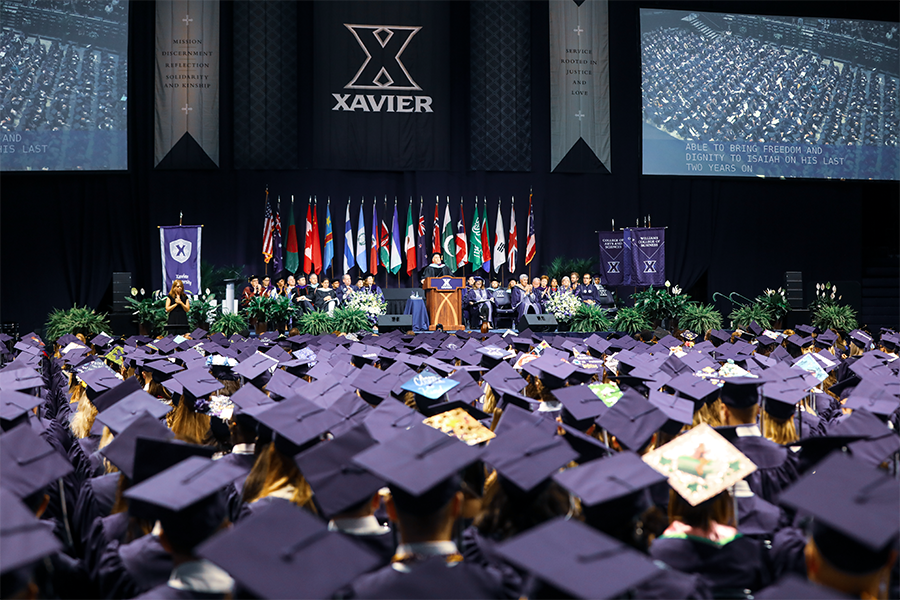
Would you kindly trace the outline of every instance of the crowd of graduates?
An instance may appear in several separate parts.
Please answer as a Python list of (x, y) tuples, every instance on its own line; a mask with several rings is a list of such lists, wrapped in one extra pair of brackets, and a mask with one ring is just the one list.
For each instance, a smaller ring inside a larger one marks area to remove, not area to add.
[(898, 453), (900, 449), (900, 337), (894, 331), (764, 330), (754, 325), (747, 331), (609, 333), (574, 336), (512, 332), (490, 335), (473, 332), (413, 334), (223, 336), (198, 329), (185, 336), (159, 338), (70, 335), (47, 341), (32, 332), (17, 340), (0, 335), (0, 585), (4, 597), (116, 598), (335, 597), (408, 598), (632, 597), (641, 598), (888, 598), (900, 595)]

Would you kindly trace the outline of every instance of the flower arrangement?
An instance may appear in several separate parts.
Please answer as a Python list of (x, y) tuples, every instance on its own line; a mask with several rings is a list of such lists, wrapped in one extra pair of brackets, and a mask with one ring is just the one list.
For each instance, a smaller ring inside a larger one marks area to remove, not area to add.
[(810, 304), (808, 308), (811, 312), (815, 312), (823, 306), (836, 305), (842, 299), (842, 295), (837, 295), (837, 286), (830, 283), (829, 281), (823, 284), (819, 283), (816, 284), (816, 298)]
[(667, 319), (675, 319), (679, 317), (685, 306), (690, 301), (690, 297), (682, 294), (682, 289), (677, 285), (672, 285), (670, 281), (666, 281), (663, 288), (654, 288), (653, 286), (632, 295), (634, 302), (634, 307), (640, 311), (651, 321), (661, 321)]
[(566, 290), (555, 293), (550, 295), (545, 307), (547, 311), (552, 313), (559, 323), (566, 323), (570, 322), (583, 303), (577, 296)]
[(780, 287), (776, 290), (766, 289), (763, 294), (756, 298), (756, 302), (766, 307), (773, 320), (777, 321), (783, 318), (787, 313), (791, 311), (791, 307), (787, 300), (785, 291)]
[(374, 325), (377, 321), (377, 317), (386, 314), (387, 308), (387, 304), (382, 297), (374, 293), (360, 290), (350, 295), (349, 299), (343, 309), (352, 310), (361, 310), (366, 314), (370, 322)]

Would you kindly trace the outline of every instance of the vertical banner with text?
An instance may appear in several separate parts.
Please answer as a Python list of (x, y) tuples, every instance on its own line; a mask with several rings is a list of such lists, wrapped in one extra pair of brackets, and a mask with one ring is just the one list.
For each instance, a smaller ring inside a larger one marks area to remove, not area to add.
[(624, 232), (620, 231), (600, 231), (599, 236), (600, 258), (601, 270), (603, 274), (603, 284), (609, 286), (619, 286), (624, 284), (624, 262), (623, 258), (624, 250), (623, 242)]
[(163, 284), (163, 293), (167, 294), (175, 280), (181, 280), (187, 293), (194, 295), (201, 293), (200, 266), (201, 240), (202, 226), (169, 226), (160, 228), (160, 236)]
[(220, 4), (218, 0), (156, 0), (155, 131), (154, 166), (158, 168), (179, 169), (217, 168), (219, 164), (219, 66)]
[(610, 172), (609, 54), (608, 15), (607, 0), (550, 0), (549, 5), (550, 39), (551, 149), (551, 172)]
[(365, 2), (318, 2), (314, 4), (313, 145), (315, 149), (315, 166), (320, 168), (362, 170), (440, 170), (449, 168), (450, 131), (449, 2), (375, 1)]
[(663, 286), (666, 279), (665, 274), (665, 227), (655, 228), (631, 228), (624, 231), (624, 256), (626, 263), (625, 285), (644, 286)]

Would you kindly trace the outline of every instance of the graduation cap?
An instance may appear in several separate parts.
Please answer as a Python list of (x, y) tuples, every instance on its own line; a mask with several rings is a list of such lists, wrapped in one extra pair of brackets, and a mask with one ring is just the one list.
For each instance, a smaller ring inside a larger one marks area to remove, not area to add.
[(661, 411), (669, 420), (661, 426), (662, 430), (672, 435), (677, 434), (684, 426), (693, 423), (694, 403), (690, 400), (654, 390), (649, 394), (649, 402)]
[(365, 415), (363, 422), (372, 437), (382, 443), (403, 431), (417, 424), (422, 420), (418, 412), (408, 407), (404, 403), (392, 398), (386, 398), (373, 410)]
[(267, 391), (272, 394), (281, 398), (289, 398), (298, 394), (302, 389), (310, 384), (297, 377), (294, 376), (281, 369), (276, 369), (266, 386)]
[(260, 385), (264, 384), (269, 379), (263, 376), (268, 370), (278, 365), (278, 362), (262, 353), (254, 351), (252, 355), (240, 362), (237, 366), (232, 369), (234, 373), (250, 380), (258, 380)]
[(341, 422), (342, 418), (338, 415), (314, 403), (296, 396), (278, 403), (267, 410), (261, 412), (256, 415), (257, 420), (277, 433), (279, 437), (290, 443), (285, 449), (291, 454), (296, 454), (302, 447), (310, 442), (315, 441), (322, 435)]
[(886, 390), (883, 383), (876, 383), (868, 379), (864, 379), (855, 387), (843, 406), (852, 409), (864, 409), (876, 415), (891, 416), (900, 406), (900, 399)]
[(174, 440), (174, 433), (160, 422), (158, 418), (147, 412), (141, 412), (130, 423), (126, 428), (117, 433), (114, 439), (106, 446), (97, 451), (105, 457), (127, 477), (132, 480), (134, 479), (135, 458), (138, 438), (143, 438), (164, 441)]
[(79, 378), (86, 386), (86, 391), (88, 399), (92, 401), (104, 392), (122, 384), (123, 380), (118, 377), (115, 372), (104, 365), (99, 367), (79, 374)]
[(347, 511), (370, 499), (385, 483), (384, 479), (378, 477), (351, 461), (352, 457), (377, 443), (363, 424), (358, 424), (340, 435), (301, 453), (294, 457), (296, 464), (313, 489), (317, 504), (322, 510), (326, 518), (331, 518)]
[(577, 467), (563, 471), (554, 475), (554, 480), (574, 495), (581, 499), (583, 506), (593, 507), (637, 493), (654, 485), (667, 481), (667, 477), (646, 464), (637, 453), (626, 451), (585, 463)]
[[(0, 575), (5, 576), (15, 570), (31, 565), (43, 558), (62, 550), (62, 545), (53, 534), (51, 529), (44, 526), (26, 506), (11, 492), (0, 486), (0, 539)], [(4, 577), (4, 595), (13, 595), (19, 591), (7, 587), (10, 582)]]
[(546, 388), (553, 390), (564, 386), (567, 380), (576, 370), (574, 366), (561, 358), (544, 354), (536, 360), (527, 363), (524, 367), (525, 371), (540, 379)]
[(2, 390), (0, 393), (0, 420), (11, 422), (23, 417), (31, 411), (44, 403), (44, 399), (39, 396), (31, 395), (16, 391), (10, 391)]
[(392, 389), (397, 382), (397, 377), (391, 372), (378, 369), (370, 365), (364, 365), (351, 380), (351, 385), (359, 389), (361, 393), (361, 397), (372, 404), (377, 404), (390, 395)]
[(512, 366), (505, 362), (501, 362), (488, 372), (483, 375), (482, 379), (486, 382), (495, 390), (507, 390), (515, 392), (521, 392), (526, 387), (527, 382)]
[(709, 340), (717, 347), (725, 343), (730, 342), (732, 333), (724, 330), (711, 330), (709, 336)]
[(450, 389), (447, 393), (447, 400), (451, 402), (458, 401), (466, 403), (471, 403), (480, 399), (483, 395), (483, 391), (469, 371), (463, 370), (458, 370), (448, 378), (450, 379), (459, 382), (459, 385)]
[(666, 387), (675, 391), (679, 396), (691, 399), (695, 404), (695, 410), (700, 407), (703, 403), (714, 400), (719, 392), (719, 388), (707, 380), (691, 373), (684, 373), (666, 383)]
[(417, 405), (421, 402), (423, 406), (428, 406), (435, 403), (450, 390), (460, 385), (459, 381), (447, 378), (443, 378), (428, 370), (426, 370), (421, 373), (417, 374), (401, 386), (401, 389), (413, 392), (416, 396)]
[(885, 565), (900, 531), (900, 500), (895, 479), (860, 460), (845, 453), (835, 452), (819, 463), (814, 471), (807, 474), (780, 495), (780, 503), (812, 515), (814, 520), (812, 536), (817, 548), (829, 563), (840, 570), (853, 574), (870, 573)]
[(240, 521), (233, 527), (222, 531), (196, 548), (197, 555), (223, 568), (243, 587), (259, 598), (295, 598), (301, 589), (303, 596), (311, 598), (329, 598), (359, 576), (378, 567), (379, 558), (341, 533), (328, 531), (325, 523), (310, 514), (287, 503), (275, 503)]
[(809, 581), (806, 576), (800, 576), (794, 573), (789, 573), (773, 584), (754, 594), (754, 598), (761, 600), (846, 600), (852, 597), (831, 588), (817, 585)]
[(177, 380), (182, 386), (183, 390), (189, 393), (196, 398), (201, 398), (214, 392), (222, 388), (222, 383), (218, 380), (204, 367), (196, 367), (174, 374), (173, 379)]
[(518, 393), (503, 389), (500, 389), (497, 394), (497, 405), (504, 409), (510, 405), (516, 406), (528, 412), (532, 412), (538, 408), (541, 404), (541, 400), (528, 397)]
[(527, 424), (522, 424), (505, 431), (488, 445), (483, 460), (497, 470), (506, 491), (515, 494), (527, 494), (549, 479), (558, 470), (576, 458), (578, 454), (561, 436), (553, 435), (544, 436), (534, 435), (534, 428)]
[(828, 430), (829, 436), (863, 436), (860, 440), (848, 443), (847, 446), (854, 456), (876, 467), (900, 449), (900, 437), (882, 421), (876, 416), (865, 409), (856, 409), (847, 417), (839, 421)]
[(172, 336), (168, 336), (161, 339), (154, 341), (150, 346), (155, 348), (160, 354), (170, 354), (176, 350), (178, 345)]
[(192, 444), (178, 440), (166, 439), (154, 437), (146, 437), (137, 435), (134, 442), (133, 476), (131, 478), (132, 482), (136, 484), (144, 481), (190, 457), (197, 456), (211, 459), (217, 449), (211, 446)]
[(73, 471), (73, 467), (66, 458), (32, 430), (30, 423), (22, 423), (0, 436), (0, 468), (4, 474), (2, 486), (20, 498), (24, 499), (42, 490), (49, 484)]
[(703, 423), (666, 444), (646, 454), (642, 460), (662, 474), (668, 477), (669, 485), (692, 506), (695, 506), (715, 496), (756, 470), (757, 466), (708, 424)]
[(815, 339), (815, 345), (820, 348), (827, 348), (833, 346), (837, 341), (837, 335), (834, 331), (830, 330), (826, 330), (818, 335)]
[(620, 444), (629, 449), (637, 451), (645, 447), (650, 442), (652, 435), (663, 426), (668, 419), (666, 415), (641, 395), (632, 389), (628, 389), (611, 408), (599, 417), (596, 422), (601, 427), (616, 437)]
[(608, 407), (598, 395), (588, 385), (576, 385), (553, 390), (551, 395), (562, 403), (564, 409), (563, 416), (564, 422), (570, 415), (572, 420), (570, 424), (581, 429), (587, 429), (596, 417), (607, 411)]
[(577, 521), (558, 517), (530, 529), (496, 546), (495, 551), (504, 560), (528, 572), (559, 591), (548, 591), (547, 597), (557, 597), (564, 594), (572, 597), (605, 599), (619, 597), (629, 590), (659, 574), (660, 570), (651, 559), (621, 542)]
[(387, 440), (366, 450), (354, 457), (353, 461), (386, 480), (390, 483), (395, 502), (401, 512), (418, 515), (429, 514), (445, 505), (459, 488), (458, 473), (481, 457), (481, 449), (464, 443), (433, 428), (421, 424), (404, 430)]
[(199, 327), (190, 333), (190, 337), (194, 340), (200, 340), (207, 336), (207, 331)]
[(850, 341), (863, 350), (867, 350), (873, 346), (873, 338), (867, 333), (859, 329), (853, 329), (849, 335)]
[(786, 420), (791, 418), (795, 412), (797, 403), (801, 401), (807, 394), (806, 390), (785, 388), (784, 386), (777, 383), (769, 383), (762, 386), (762, 395), (764, 399), (764, 409), (766, 413), (779, 420)]
[(130, 394), (143, 390), (139, 381), (136, 377), (131, 377), (120, 384), (92, 399), (92, 403), (98, 412), (102, 412), (110, 408)]
[(491, 416), (462, 402), (451, 402), (430, 407), (427, 412), (428, 416), (422, 423), (450, 435), (471, 446), (485, 442), (495, 438), (495, 433), (479, 421), (487, 419)]
[(761, 383), (758, 378), (746, 377), (732, 377), (724, 380), (724, 383), (720, 391), (720, 400), (727, 406), (734, 408), (748, 408), (758, 403), (759, 399), (759, 394), (758, 387)]
[(813, 326), (805, 324), (802, 324), (795, 327), (795, 330), (805, 334), (805, 337), (813, 336), (818, 330)]
[(170, 406), (158, 400), (141, 389), (133, 392), (112, 406), (99, 413), (96, 417), (96, 421), (108, 427), (115, 435), (125, 429), (140, 415), (145, 412), (151, 414), (154, 418), (159, 419), (166, 415), (171, 410)]

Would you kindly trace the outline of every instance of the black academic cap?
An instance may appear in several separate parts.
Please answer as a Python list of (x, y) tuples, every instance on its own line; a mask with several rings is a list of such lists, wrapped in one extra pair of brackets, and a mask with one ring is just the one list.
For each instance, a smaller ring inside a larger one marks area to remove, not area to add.
[(735, 408), (748, 408), (758, 403), (759, 399), (759, 394), (758, 387), (761, 382), (758, 378), (744, 377), (732, 377), (724, 380), (724, 383), (720, 391), (720, 400), (727, 406)]
[(305, 387), (310, 385), (300, 378), (290, 374), (282, 369), (276, 369), (271, 378), (266, 385), (266, 388), (269, 393), (281, 398), (289, 398), (295, 396)]
[(362, 452), (353, 458), (354, 462), (388, 481), (403, 506), (398, 507), (404, 512), (426, 514), (444, 505), (456, 490), (444, 484), (454, 478), (457, 473), (481, 457), (482, 449), (476, 446), (469, 446), (454, 437), (427, 426), (419, 424), (403, 431), (391, 438)]
[(764, 399), (764, 409), (766, 413), (777, 419), (785, 420), (791, 418), (795, 412), (797, 403), (807, 395), (807, 391), (800, 389), (789, 389), (775, 382), (762, 386), (762, 395)]
[(273, 430), (281, 437), (297, 448), (295, 452), (308, 443), (317, 439), (343, 420), (340, 416), (314, 403), (296, 396), (278, 403), (268, 409), (257, 414), (256, 418), (259, 422)]
[(891, 416), (900, 406), (900, 399), (888, 392), (884, 382), (867, 379), (863, 379), (852, 391), (843, 406), (853, 410), (864, 409), (876, 415)]
[(695, 406), (695, 410), (701, 406), (706, 401), (717, 396), (719, 392), (719, 388), (707, 380), (690, 373), (684, 373), (667, 382), (665, 386), (676, 392), (679, 396), (688, 398), (694, 402)]
[[(12, 571), (29, 565), (45, 557), (62, 550), (62, 545), (53, 534), (51, 528), (43, 527), (33, 513), (11, 492), (0, 486), (0, 575), (5, 575)], [(4, 588), (4, 595), (12, 594), (18, 591)]]
[(108, 445), (100, 449), (99, 453), (104, 456), (128, 478), (133, 480), (134, 474), (135, 456), (138, 437), (164, 441), (168, 441), (174, 438), (174, 433), (159, 421), (159, 419), (146, 412), (140, 412), (124, 430), (120, 431)]
[(2, 486), (20, 498), (24, 499), (42, 490), (49, 484), (73, 471), (73, 467), (64, 456), (32, 430), (31, 424), (26, 422), (15, 427), (0, 437), (0, 468), (3, 474)]
[(137, 436), (135, 445), (132, 483), (140, 483), (173, 466), (190, 457), (197, 456), (211, 458), (216, 451), (213, 447), (186, 443), (181, 441), (150, 438)]
[(514, 485), (517, 492), (528, 493), (548, 479), (558, 470), (578, 457), (578, 453), (571, 448), (561, 436), (553, 435), (544, 436), (534, 435), (534, 428), (527, 424), (521, 424), (516, 427), (505, 431), (489, 443), (483, 457), (484, 462), (495, 468), (504, 480)]
[(326, 441), (295, 456), (294, 460), (313, 490), (317, 503), (326, 518), (331, 518), (370, 499), (385, 483), (384, 479), (374, 475), (364, 468), (352, 462), (352, 457), (377, 443), (369, 434), (365, 426), (358, 424), (334, 439)]
[(659, 569), (650, 558), (618, 541), (578, 521), (557, 517), (522, 533), (498, 545), (495, 551), (500, 557), (516, 566), (529, 572), (560, 591), (573, 597), (605, 599), (617, 597), (659, 573)]
[(897, 481), (878, 469), (844, 453), (837, 452), (830, 455), (796, 483), (781, 494), (780, 503), (812, 515), (814, 519), (813, 538), (819, 550), (829, 563), (841, 570), (853, 573), (871, 572), (884, 565), (900, 530), (900, 496), (897, 492)]
[(667, 481), (667, 477), (648, 465), (634, 452), (626, 451), (585, 463), (575, 468), (566, 470), (554, 475), (554, 480), (581, 500), (584, 506), (594, 506), (626, 496), (659, 483)]
[(638, 451), (647, 445), (654, 433), (660, 429), (669, 418), (665, 414), (641, 395), (632, 389), (627, 389), (615, 404), (607, 411), (597, 419), (597, 424), (611, 434), (615, 436), (621, 445), (631, 450)]
[(91, 401), (101, 394), (122, 384), (123, 380), (118, 377), (109, 367), (103, 365), (99, 367), (85, 372), (79, 375), (79, 379), (85, 383), (87, 396)]
[(131, 377), (123, 382), (92, 399), (92, 403), (100, 413), (110, 408), (123, 399), (133, 393), (142, 390), (141, 385), (137, 377)]
[(144, 361), (143, 368), (151, 371), (155, 380), (161, 382), (167, 379), (176, 373), (177, 373), (185, 369), (183, 367), (167, 359), (159, 359), (145, 362)]
[(607, 411), (609, 407), (586, 385), (576, 385), (556, 389), (552, 391), (552, 396), (561, 402), (565, 410), (572, 416), (575, 421), (580, 421), (591, 420)]
[(875, 415), (864, 409), (856, 409), (847, 417), (839, 421), (829, 429), (829, 435), (838, 436), (847, 436), (862, 435), (863, 439), (848, 443), (848, 447), (855, 458), (859, 459), (873, 466), (877, 466), (900, 449), (900, 437)]
[(12, 391), (0, 390), (0, 420), (9, 421), (13, 421), (23, 416), (30, 411), (44, 403), (44, 399), (39, 396), (31, 395), (16, 391)]
[(254, 352), (252, 355), (240, 362), (237, 366), (233, 368), (233, 372), (247, 379), (255, 379), (262, 376), (267, 370), (277, 365), (277, 361), (259, 352)]
[(196, 548), (196, 554), (222, 567), (243, 587), (259, 598), (290, 598), (300, 596), (312, 598), (329, 598), (360, 575), (376, 568), (380, 562), (376, 556), (340, 533), (328, 531), (326, 524), (307, 512), (287, 503), (275, 503), (242, 520), (233, 527), (222, 531)]

